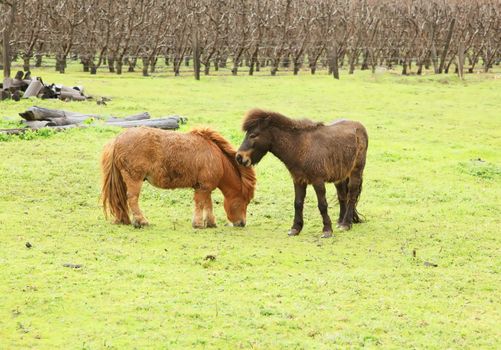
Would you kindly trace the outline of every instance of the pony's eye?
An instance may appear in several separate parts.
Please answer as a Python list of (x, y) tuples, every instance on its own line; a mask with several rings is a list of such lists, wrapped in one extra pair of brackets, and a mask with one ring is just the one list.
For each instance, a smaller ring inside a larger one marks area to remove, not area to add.
[(249, 139), (250, 137), (252, 139), (257, 137), (259, 135), (257, 134), (253, 133), (249, 135)]

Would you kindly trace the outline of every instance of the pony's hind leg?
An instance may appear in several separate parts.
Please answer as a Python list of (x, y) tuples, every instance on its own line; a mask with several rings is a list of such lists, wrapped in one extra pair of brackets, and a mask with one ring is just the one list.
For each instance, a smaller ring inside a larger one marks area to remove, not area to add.
[(213, 213), (211, 195), (211, 191), (197, 189), (199, 190), (195, 190), (194, 197), (195, 206), (194, 210), (194, 214), (192, 224), (193, 228), (216, 227), (215, 220)]
[(362, 184), (362, 171), (354, 171), (349, 178), (348, 185), (348, 198), (346, 206), (346, 211), (343, 219), (338, 226), (340, 230), (349, 230), (354, 222), (360, 222), (356, 208), (357, 203), (361, 192)]
[(327, 238), (332, 236), (332, 225), (331, 220), (328, 214), (328, 204), (326, 198), (326, 193), (325, 184), (322, 182), (317, 184), (313, 184), (317, 196), (318, 204), (318, 208), (321, 214), (323, 221), (323, 233), (322, 238)]
[(132, 212), (133, 216), (133, 225), (137, 228), (145, 226), (149, 224), (145, 217), (140, 209), (138, 202), (141, 189), (143, 182), (142, 180), (135, 180), (126, 172), (122, 171), (122, 176), (126, 184), (127, 192), (127, 198), (128, 204)]
[(345, 215), (348, 196), (348, 183), (349, 179), (345, 179), (335, 184), (335, 185), (337, 192), (338, 199), (339, 205), (339, 217), (337, 221), (337, 223), (338, 227), (341, 223)]

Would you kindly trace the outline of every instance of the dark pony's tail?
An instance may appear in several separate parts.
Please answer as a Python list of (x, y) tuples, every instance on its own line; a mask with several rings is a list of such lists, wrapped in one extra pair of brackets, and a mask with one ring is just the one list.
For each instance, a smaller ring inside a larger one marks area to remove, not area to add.
[(361, 223), (365, 221), (365, 217), (357, 211), (357, 205), (362, 191), (363, 177), (363, 171), (365, 167), (367, 150), (368, 148), (368, 136), (365, 128), (356, 130), (357, 150), (357, 157), (360, 163), (358, 166), (361, 167), (360, 176), (360, 183), (358, 187), (358, 193), (354, 205), (353, 219), (353, 223)]
[(103, 205), (103, 209), (106, 217), (110, 214), (115, 217), (116, 223), (127, 224), (131, 223), (129, 215), (129, 211), (127, 201), (127, 192), (126, 185), (120, 172), (116, 165), (115, 152), (114, 153), (115, 141), (111, 141), (104, 148), (101, 160), (102, 179), (103, 179), (101, 195), (100, 199)]

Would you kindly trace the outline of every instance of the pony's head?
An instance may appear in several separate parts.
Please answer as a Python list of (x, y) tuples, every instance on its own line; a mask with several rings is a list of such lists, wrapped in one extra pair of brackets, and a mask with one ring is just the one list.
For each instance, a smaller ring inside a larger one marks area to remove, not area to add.
[(235, 160), (235, 152), (234, 150), (230, 160), (232, 165), (228, 173), (232, 173), (237, 176), (228, 176), (225, 185), (225, 190), (221, 186), (224, 196), (224, 207), (228, 220), (235, 226), (240, 227), (244, 227), (246, 223), (246, 215), (247, 207), (254, 195), (256, 181), (254, 169), (251, 167), (245, 167), (238, 164)]
[(228, 220), (232, 223), (233, 226), (238, 227), (244, 227), (246, 223), (246, 212), (250, 199), (245, 198), (240, 194), (236, 194), (235, 196), (229, 195), (224, 197), (224, 208), (227, 215)]
[(269, 128), (270, 122), (270, 118), (267, 112), (255, 109), (248, 112), (245, 117), (243, 124), (243, 131), (245, 131), (245, 136), (243, 141), (236, 154), (236, 160), (241, 166), (249, 167), (258, 163), (266, 154), (270, 150), (272, 142), (272, 136)]
[(197, 129), (190, 131), (194, 134), (201, 136), (214, 143), (222, 152), (226, 161), (223, 161), (224, 174), (218, 186), (223, 193), (224, 197), (224, 207), (228, 220), (235, 226), (244, 227), (246, 223), (246, 213), (247, 207), (254, 195), (256, 181), (254, 169), (249, 167), (245, 167), (237, 163), (235, 159), (236, 152), (229, 142), (218, 133), (209, 129)]
[(292, 132), (312, 130), (324, 125), (320, 122), (316, 122), (306, 119), (299, 120), (291, 119), (279, 113), (257, 109), (252, 109), (245, 114), (242, 128), (246, 133), (243, 141), (236, 155), (236, 161), (241, 165), (248, 167), (258, 163), (266, 154), (272, 148), (272, 144), (277, 141), (272, 130), (279, 130)]

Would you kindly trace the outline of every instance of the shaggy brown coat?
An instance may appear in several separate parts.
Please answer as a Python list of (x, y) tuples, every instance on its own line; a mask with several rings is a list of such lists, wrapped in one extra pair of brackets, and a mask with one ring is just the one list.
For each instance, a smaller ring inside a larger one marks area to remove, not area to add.
[(187, 133), (168, 131), (144, 127), (127, 129), (104, 147), (102, 159), (103, 184), (101, 196), (105, 213), (111, 213), (118, 223), (130, 224), (129, 209), (131, 209), (136, 227), (148, 224), (139, 208), (138, 200), (142, 184), (145, 180), (157, 187), (165, 189), (184, 188), (192, 188), (196, 191), (194, 196), (195, 206), (193, 221), (193, 227), (215, 227), (215, 220), (212, 210), (211, 192), (217, 187), (221, 190), (225, 198), (224, 205), (228, 219), (234, 224), (240, 226), (245, 225), (247, 205), (254, 196), (255, 180), (254, 170), (238, 165), (235, 159), (235, 150), (221, 135), (211, 129), (197, 129)]

